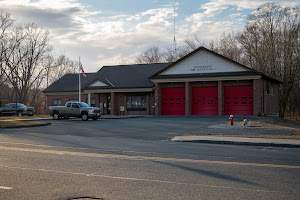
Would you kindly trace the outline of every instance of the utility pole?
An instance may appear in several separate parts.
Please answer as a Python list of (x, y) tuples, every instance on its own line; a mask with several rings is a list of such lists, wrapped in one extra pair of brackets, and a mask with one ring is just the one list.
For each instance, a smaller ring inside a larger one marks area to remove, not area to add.
[(81, 101), (81, 82), (80, 78), (81, 72), (80, 73), (81, 68), (80, 70), (81, 66), (80, 57), (79, 58), (79, 99), (78, 99), (80, 103)]
[(16, 94), (15, 101), (15, 113), (16, 117), (18, 113), (17, 112), (17, 103), (18, 99), (17, 95), (18, 97), (17, 90), (17, 75), (16, 68), (17, 68), (16, 66), (14, 72), (15, 70), (15, 75), (12, 71), (12, 76), (14, 77), (12, 77), (15, 81), (14, 88), (15, 86), (15, 96)]
[(174, 25), (173, 35), (174, 33), (173, 46), (173, 61), (175, 61), (176, 52), (177, 48), (176, 43), (176, 0), (174, 2), (174, 11), (173, 15)]

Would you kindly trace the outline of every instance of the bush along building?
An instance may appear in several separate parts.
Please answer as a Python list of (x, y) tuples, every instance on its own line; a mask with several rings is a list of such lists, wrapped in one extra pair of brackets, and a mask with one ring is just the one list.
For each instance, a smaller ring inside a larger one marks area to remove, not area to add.
[[(104, 115), (207, 115), (258, 115), (262, 113), (270, 115), (277, 115), (279, 108), (279, 81), (266, 75), (218, 54), (203, 47), (201, 47), (173, 63), (138, 64), (134, 65), (104, 66), (96, 73), (88, 73), (86, 77), (81, 77), (81, 87), (82, 93), (81, 100), (86, 102), (93, 106), (100, 107)], [(74, 100), (78, 100), (78, 74), (67, 74), (51, 85), (43, 91), (46, 96), (48, 106), (55, 105), (64, 105), (67, 101)]]

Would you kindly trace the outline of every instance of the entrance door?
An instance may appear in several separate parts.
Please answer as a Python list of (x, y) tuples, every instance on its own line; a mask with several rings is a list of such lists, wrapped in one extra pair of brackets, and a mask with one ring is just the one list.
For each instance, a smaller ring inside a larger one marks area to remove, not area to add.
[(162, 88), (162, 115), (185, 115), (185, 88)]
[(193, 87), (192, 90), (192, 114), (195, 115), (218, 115), (218, 87)]
[(225, 115), (253, 115), (253, 86), (226, 86), (224, 87), (225, 101)]

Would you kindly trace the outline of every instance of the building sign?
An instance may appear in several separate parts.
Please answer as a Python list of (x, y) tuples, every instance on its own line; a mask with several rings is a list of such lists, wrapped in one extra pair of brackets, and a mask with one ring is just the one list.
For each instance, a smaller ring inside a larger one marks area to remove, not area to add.
[(198, 65), (200, 66), (195, 66), (190, 70), (195, 72), (196, 71), (203, 71), (201, 72), (206, 71), (204, 72), (212, 71), (216, 71), (216, 68), (211, 65)]

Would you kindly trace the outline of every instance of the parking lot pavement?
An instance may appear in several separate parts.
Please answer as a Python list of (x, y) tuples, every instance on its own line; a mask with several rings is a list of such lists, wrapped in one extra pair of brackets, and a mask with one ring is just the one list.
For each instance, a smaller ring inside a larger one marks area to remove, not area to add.
[[(188, 141), (214, 143), (246, 144), (261, 145), (290, 145), (297, 146), (298, 143), (294, 144), (285, 139), (286, 140), (266, 140), (251, 138), (258, 136), (262, 137), (266, 136), (288, 136), (293, 135), (293, 129), (291, 128), (280, 129), (269, 125), (265, 126), (258, 120), (267, 119), (265, 118), (253, 119), (249, 117), (252, 122), (250, 127), (241, 126), (241, 121), (246, 117), (236, 117), (234, 125), (230, 125), (227, 116), (214, 116), (210, 117), (204, 116), (160, 116), (156, 117), (152, 116), (124, 116), (120, 117), (104, 116), (95, 121), (91, 120), (87, 121), (83, 121), (79, 118), (73, 118), (69, 120), (64, 119), (60, 120), (39, 119), (36, 121), (46, 121), (51, 123), (51, 125), (46, 127), (30, 128), (23, 128), (22, 131), (28, 131), (36, 133), (51, 134), (70, 135), (92, 137), (132, 138), (136, 139), (155, 140)], [(222, 137), (226, 135), (231, 137)]]
[[(185, 134), (198, 133), (216, 123), (216, 121), (221, 122), (226, 121), (227, 117), (194, 117), (174, 116), (176, 117), (168, 116), (161, 116), (159, 117), (145, 117), (139, 118), (117, 119), (105, 119), (101, 118), (97, 120), (82, 121), (80, 118), (76, 118), (68, 120), (47, 120), (52, 124), (50, 126), (35, 128), (23, 128), (21, 132), (29, 132), (46, 134), (83, 136), (88, 137), (110, 137), (129, 138), (151, 140), (170, 140), (172, 137)], [(41, 121), (46, 121), (46, 120), (40, 120)]]

